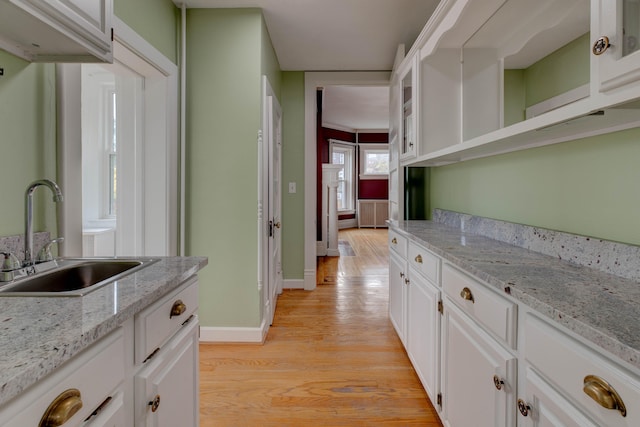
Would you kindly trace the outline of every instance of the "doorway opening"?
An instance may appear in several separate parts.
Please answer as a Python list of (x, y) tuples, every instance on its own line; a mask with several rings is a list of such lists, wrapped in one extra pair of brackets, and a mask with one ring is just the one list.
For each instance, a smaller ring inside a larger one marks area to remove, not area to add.
[(347, 86), (351, 87), (368, 86), (389, 87), (390, 74), (386, 72), (311, 72), (305, 74), (305, 215), (305, 229), (304, 242), (305, 246), (304, 267), (304, 289), (313, 290), (316, 286), (316, 260), (318, 229), (317, 231), (318, 199), (318, 189), (319, 177), (317, 172), (318, 158), (317, 142), (318, 126), (322, 126), (322, 122), (317, 118), (318, 106), (317, 91), (327, 87), (336, 86)]

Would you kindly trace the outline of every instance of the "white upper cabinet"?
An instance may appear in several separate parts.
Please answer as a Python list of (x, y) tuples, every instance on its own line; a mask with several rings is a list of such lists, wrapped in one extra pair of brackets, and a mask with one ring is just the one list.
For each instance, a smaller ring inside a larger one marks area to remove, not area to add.
[[(435, 166), (556, 143), (634, 127), (640, 125), (639, 105), (633, 101), (640, 99), (640, 52), (640, 4), (640, 0), (442, 0), (397, 72), (397, 77), (412, 96), (402, 105), (403, 117), (415, 137), (410, 140), (415, 146), (410, 149), (402, 145), (400, 152), (401, 163), (406, 166)], [(599, 56), (592, 53), (593, 45), (600, 36), (608, 36), (610, 46)]]
[(400, 77), (399, 82), (400, 86), (401, 106), (400, 141), (399, 139), (400, 151), (400, 159), (412, 158), (416, 156), (417, 148), (417, 143), (416, 134), (418, 113), (417, 108), (416, 97), (417, 86), (416, 81), (415, 58), (412, 58), (400, 71)]
[(5, 0), (0, 3), (0, 48), (26, 60), (36, 62), (112, 62), (112, 46), (111, 21), (113, 10), (112, 0)]
[(595, 56), (599, 75), (599, 90), (604, 92), (619, 88), (640, 79), (640, 0), (594, 0), (593, 2), (598, 18), (594, 23), (595, 27), (592, 36), (592, 51)]

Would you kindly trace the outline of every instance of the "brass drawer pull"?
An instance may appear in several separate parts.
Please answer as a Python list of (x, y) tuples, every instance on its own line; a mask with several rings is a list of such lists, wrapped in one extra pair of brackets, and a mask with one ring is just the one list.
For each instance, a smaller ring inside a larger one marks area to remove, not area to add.
[(170, 318), (181, 315), (185, 312), (187, 307), (186, 306), (182, 301), (183, 300), (176, 300), (173, 305), (171, 311)]
[(423, 262), (423, 260), (420, 254), (419, 254), (415, 257), (415, 261), (420, 264), (424, 263)]
[(468, 287), (464, 287), (460, 294), (460, 296), (464, 299), (472, 302), (473, 304), (474, 302), (474, 298), (471, 291)]
[(39, 424), (39, 427), (57, 427), (63, 425), (70, 419), (82, 408), (83, 404), (81, 398), (81, 392), (77, 389), (68, 389), (56, 397), (46, 410)]
[(624, 418), (626, 416), (626, 408), (621, 398), (615, 389), (603, 379), (594, 375), (587, 375), (584, 379), (583, 390), (586, 394), (601, 406), (607, 409), (618, 410)]
[(397, 239), (394, 237), (391, 242), (393, 243), (391, 244), (395, 244), (393, 245), (397, 244)]

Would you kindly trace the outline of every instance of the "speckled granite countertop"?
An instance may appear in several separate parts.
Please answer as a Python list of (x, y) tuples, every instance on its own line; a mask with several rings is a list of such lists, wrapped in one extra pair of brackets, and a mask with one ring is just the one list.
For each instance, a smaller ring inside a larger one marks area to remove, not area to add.
[(106, 285), (82, 297), (0, 297), (0, 405), (17, 395), (87, 347), (166, 294), (207, 265), (207, 257), (160, 257), (158, 261), (111, 284)]
[[(480, 235), (461, 231), (460, 227), (455, 227), (438, 222), (426, 221), (389, 221), (390, 228), (422, 245), (452, 264), (457, 266), (504, 293), (508, 287), (511, 296), (591, 342), (596, 346), (618, 357), (640, 372), (640, 284), (637, 280), (625, 278), (568, 262), (553, 256), (547, 255)], [(576, 251), (580, 252), (581, 248), (577, 246)]]

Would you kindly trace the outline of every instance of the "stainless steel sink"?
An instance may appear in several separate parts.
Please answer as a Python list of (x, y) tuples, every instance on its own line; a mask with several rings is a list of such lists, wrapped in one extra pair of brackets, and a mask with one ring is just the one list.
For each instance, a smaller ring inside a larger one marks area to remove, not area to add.
[(75, 260), (61, 260), (62, 266), (33, 276), (26, 277), (5, 285), (0, 290), (0, 297), (5, 296), (82, 296), (109, 283), (116, 281), (143, 268), (156, 261), (151, 259), (75, 259)]

